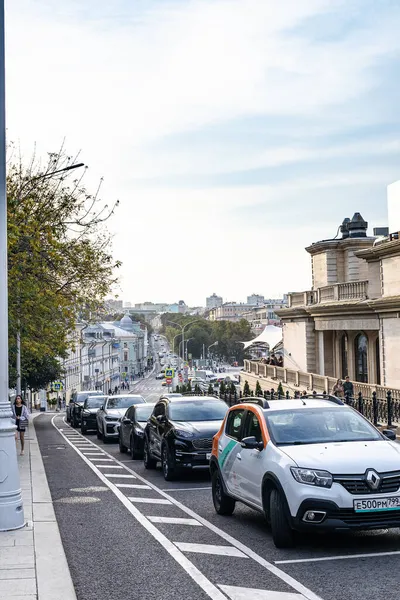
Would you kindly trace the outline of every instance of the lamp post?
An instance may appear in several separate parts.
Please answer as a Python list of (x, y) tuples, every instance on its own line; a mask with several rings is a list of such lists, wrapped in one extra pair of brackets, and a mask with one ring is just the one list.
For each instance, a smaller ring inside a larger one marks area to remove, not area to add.
[(0, 4), (0, 322), (2, 328), (0, 338), (0, 531), (5, 531), (21, 528), (25, 524), (14, 433), (16, 428), (12, 420), (12, 413), (10, 403), (8, 399), (8, 303), (7, 264), (7, 212), (6, 189), (6, 141), (5, 118), (5, 60), (4, 37), (4, 0)]
[[(16, 342), (16, 394), (19, 395), (21, 394), (21, 333), (19, 328), (17, 333)], [(84, 163), (78, 163), (76, 164), (70, 165), (54, 171), (52, 172), (37, 176), (30, 179), (22, 186), (21, 191), (31, 182), (40, 180), (50, 178), (55, 175), (61, 173), (85, 166)], [(19, 326), (20, 324), (19, 320), (18, 322)]]
[(189, 341), (190, 341), (196, 338), (192, 337), (187, 340), (186, 341), (186, 350), (184, 350), (185, 354), (186, 362), (188, 361), (188, 345)]
[(207, 348), (207, 361), (209, 358), (209, 351), (211, 347), (219, 345), (218, 344), (218, 340), (216, 341)]
[[(184, 363), (185, 358), (184, 355), (184, 332), (185, 328), (198, 321), (196, 320), (195, 320), (183, 325), (183, 326), (173, 321), (167, 321), (167, 323), (169, 323), (180, 328), (181, 328), (182, 335), (183, 351), (182, 359)], [(179, 350), (178, 353), (179, 355)]]

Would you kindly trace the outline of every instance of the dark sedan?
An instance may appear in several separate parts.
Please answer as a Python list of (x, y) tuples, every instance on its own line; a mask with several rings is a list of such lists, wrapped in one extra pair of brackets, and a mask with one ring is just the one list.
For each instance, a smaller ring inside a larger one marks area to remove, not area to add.
[(101, 396), (91, 396), (87, 398), (84, 402), (81, 413), (81, 430), (82, 434), (92, 430), (96, 431), (97, 427), (96, 420), (97, 411), (106, 403), (107, 398), (106, 394)]
[(79, 426), (81, 422), (81, 412), (83, 405), (85, 401), (88, 397), (97, 396), (103, 396), (103, 392), (96, 390), (89, 390), (87, 391), (75, 392), (72, 394), (70, 402), (67, 408), (66, 414), (67, 422), (70, 422), (73, 428), (75, 428)]
[(211, 454), (213, 437), (219, 430), (228, 408), (224, 402), (212, 397), (187, 396), (183, 397), (163, 398), (156, 404), (145, 429), (144, 450), (144, 465), (146, 469), (156, 468), (157, 461), (161, 461), (164, 477), (168, 481), (173, 480), (179, 472), (185, 469), (191, 469), (208, 468)]
[(135, 405), (129, 408), (124, 417), (122, 417), (119, 429), (119, 446), (120, 452), (125, 453), (128, 449), (132, 458), (133, 459), (138, 459), (143, 457), (144, 438), (144, 430), (147, 422), (152, 412), (155, 405), (154, 403), (150, 404), (143, 404)]

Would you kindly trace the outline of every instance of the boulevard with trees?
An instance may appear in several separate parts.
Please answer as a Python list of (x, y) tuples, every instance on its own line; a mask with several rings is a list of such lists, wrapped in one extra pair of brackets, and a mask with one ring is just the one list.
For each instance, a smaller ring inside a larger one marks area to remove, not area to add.
[(82, 182), (86, 168), (73, 169), (78, 157), (67, 156), (64, 151), (49, 154), (47, 162), (43, 164), (34, 157), (27, 164), (11, 146), (9, 150), (7, 177), (8, 223), (9, 350), (9, 371), (10, 387), (15, 387), (17, 338), (19, 332), (21, 344), (22, 389), (38, 390), (62, 376), (60, 359), (64, 357), (70, 343), (70, 333), (74, 330), (78, 318), (85, 319), (96, 313), (116, 280), (115, 273), (120, 264), (111, 254), (111, 237), (105, 225), (119, 202), (108, 205), (100, 199), (100, 185), (94, 194), (89, 193)]

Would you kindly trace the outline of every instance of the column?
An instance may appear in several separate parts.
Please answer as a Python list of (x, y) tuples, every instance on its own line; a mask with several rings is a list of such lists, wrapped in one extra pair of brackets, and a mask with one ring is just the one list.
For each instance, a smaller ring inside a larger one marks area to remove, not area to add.
[(378, 338), (379, 332), (366, 332), (368, 339), (368, 384), (377, 384), (377, 371), (376, 364), (377, 360), (376, 351), (376, 339)]
[(318, 371), (320, 375), (325, 375), (324, 354), (324, 333), (323, 331), (319, 331), (317, 332), (318, 338)]

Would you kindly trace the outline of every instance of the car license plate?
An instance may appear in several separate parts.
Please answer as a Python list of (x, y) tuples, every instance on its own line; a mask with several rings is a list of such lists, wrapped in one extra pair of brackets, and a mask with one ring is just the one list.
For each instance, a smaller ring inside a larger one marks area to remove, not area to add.
[(400, 510), (400, 496), (396, 496), (394, 497), (378, 498), (374, 498), (359, 500), (354, 500), (353, 505), (355, 512), (375, 512), (389, 510)]
[(211, 453), (207, 453), (206, 456), (206, 460), (210, 460), (211, 458)]

